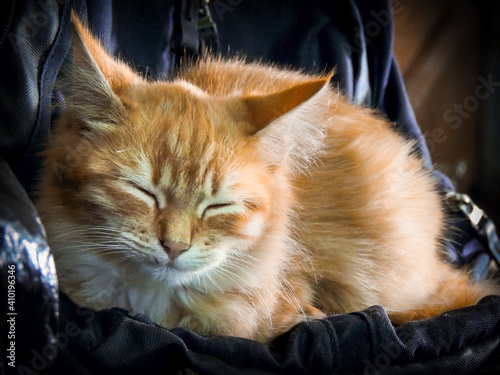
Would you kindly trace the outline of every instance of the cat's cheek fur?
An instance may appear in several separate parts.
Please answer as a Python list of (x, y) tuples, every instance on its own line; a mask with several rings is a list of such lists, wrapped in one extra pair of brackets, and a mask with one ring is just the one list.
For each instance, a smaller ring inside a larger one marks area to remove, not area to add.
[(244, 236), (250, 238), (255, 239), (261, 236), (265, 223), (265, 218), (264, 214), (256, 213), (246, 222), (243, 224), (239, 230), (239, 233)]

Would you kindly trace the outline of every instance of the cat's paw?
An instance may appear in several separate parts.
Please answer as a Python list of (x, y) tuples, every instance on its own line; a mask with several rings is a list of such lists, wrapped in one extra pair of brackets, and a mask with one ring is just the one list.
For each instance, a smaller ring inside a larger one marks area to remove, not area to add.
[(320, 319), (322, 319), (326, 317), (327, 316), (324, 312), (319, 309), (318, 309), (311, 305), (304, 307), (303, 308), (307, 320)]

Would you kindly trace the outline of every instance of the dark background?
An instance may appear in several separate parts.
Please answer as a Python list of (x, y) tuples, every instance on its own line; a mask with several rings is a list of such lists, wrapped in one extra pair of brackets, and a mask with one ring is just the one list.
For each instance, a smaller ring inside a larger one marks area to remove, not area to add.
[[(448, 175), (460, 192), (467, 192), (500, 226), (500, 36), (500, 1), (438, 0), (400, 0), (393, 2), (396, 35), (394, 50), (402, 71), (408, 94), (417, 119), (428, 144), (435, 166)], [(486, 87), (483, 81), (495, 81), (497, 87)]]

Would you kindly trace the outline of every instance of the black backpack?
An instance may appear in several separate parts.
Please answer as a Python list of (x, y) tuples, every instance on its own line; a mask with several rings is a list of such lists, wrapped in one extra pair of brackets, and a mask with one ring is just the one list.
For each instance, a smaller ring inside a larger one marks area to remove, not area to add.
[[(203, 337), (181, 328), (170, 330), (157, 326), (144, 316), (129, 316), (127, 311), (118, 308), (96, 312), (76, 306), (57, 290), (57, 275), (42, 226), (31, 203), (40, 166), (39, 152), (43, 149), (62, 97), (54, 88), (55, 80), (71, 46), (70, 15), (72, 8), (89, 21), (110, 52), (121, 56), (138, 70), (155, 78), (166, 78), (185, 55), (195, 55), (205, 50), (218, 50), (223, 54), (243, 53), (250, 60), (257, 59), (316, 71), (336, 67), (335, 84), (356, 103), (381, 109), (406, 137), (417, 140), (416, 150), (432, 169), (428, 151), (410, 106), (398, 68), (392, 53), (393, 28), (389, 1), (323, 0), (307, 3), (296, 0), (265, 1), (233, 0), (194, 1), (148, 1), (51, 0), (29, 1), (10, 0), (3, 3), (0, 15), (0, 225), (2, 238), (0, 249), (0, 287), (2, 294), (0, 374), (166, 374), (189, 373), (212, 374), (477, 374), (500, 374), (500, 297), (487, 297), (476, 306), (450, 312), (425, 321), (412, 322), (394, 329), (383, 308), (376, 306), (361, 311), (300, 324), (274, 341), (270, 347), (246, 339), (231, 337)], [(480, 211), (464, 196), (456, 193), (447, 177), (434, 170), (443, 194), (449, 194), (450, 213), (461, 234), (450, 235), (449, 254), (455, 265), (470, 267), (478, 278), (484, 277), (492, 256), (488, 248), (498, 249), (493, 224), (483, 215), (469, 219), (471, 213)], [(378, 26), (378, 33), (367, 38), (364, 31), (368, 24)]]

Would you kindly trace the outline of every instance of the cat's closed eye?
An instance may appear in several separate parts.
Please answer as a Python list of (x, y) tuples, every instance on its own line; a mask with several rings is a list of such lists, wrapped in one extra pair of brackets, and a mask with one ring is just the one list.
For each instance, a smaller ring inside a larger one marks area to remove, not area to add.
[(143, 194), (154, 200), (155, 204), (158, 208), (160, 208), (160, 204), (159, 203), (158, 198), (155, 193), (137, 184), (132, 182), (133, 183), (130, 183), (131, 186)]
[(234, 202), (224, 202), (222, 203), (215, 203), (207, 206), (204, 210), (202, 214), (201, 218), (204, 218), (216, 215), (224, 212), (225, 214), (226, 209), (231, 208), (229, 207), (234, 206)]

